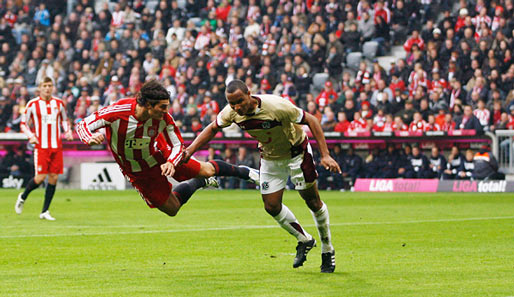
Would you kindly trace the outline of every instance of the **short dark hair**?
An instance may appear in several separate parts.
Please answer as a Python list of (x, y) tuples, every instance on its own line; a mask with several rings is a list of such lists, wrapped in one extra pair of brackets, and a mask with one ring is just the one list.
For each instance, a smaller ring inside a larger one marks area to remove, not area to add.
[(237, 91), (237, 90), (241, 90), (244, 94), (248, 93), (248, 88), (246, 84), (242, 81), (238, 79), (234, 79), (228, 84), (226, 89), (226, 93), (233, 93)]
[(170, 100), (170, 96), (169, 92), (165, 89), (163, 85), (156, 80), (151, 80), (144, 83), (139, 91), (136, 96), (136, 100), (138, 104), (142, 106), (146, 105), (146, 103), (150, 103), (151, 106), (155, 106), (159, 101), (164, 100)]

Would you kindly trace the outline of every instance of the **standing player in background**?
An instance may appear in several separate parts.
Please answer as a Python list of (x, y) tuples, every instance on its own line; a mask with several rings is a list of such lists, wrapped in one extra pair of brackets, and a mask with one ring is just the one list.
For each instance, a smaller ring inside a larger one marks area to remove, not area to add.
[[(40, 96), (29, 101), (28, 103), (20, 125), (21, 129), (28, 138), (30, 143), (35, 145), (34, 154), (35, 176), (28, 183), (24, 191), (19, 194), (15, 206), (15, 210), (17, 214), (21, 214), (23, 209), (24, 204), (30, 192), (37, 188), (45, 179), (48, 174), (48, 180), (43, 207), (40, 218), (52, 221), (56, 219), (50, 216), (49, 207), (54, 195), (59, 174), (63, 174), (63, 163), (61, 133), (59, 126), (62, 126), (67, 140), (73, 140), (72, 133), (68, 122), (64, 104), (62, 100), (52, 96), (54, 88), (53, 80), (49, 77), (45, 77), (39, 85)], [(28, 127), (32, 121), (33, 131)]]
[[(135, 98), (122, 99), (92, 114), (79, 123), (76, 128), (78, 134), (81, 140), (88, 145), (99, 144), (103, 142), (105, 138), (103, 134), (95, 131), (102, 128), (106, 128), (106, 137), (113, 155), (121, 170), (151, 208), (157, 208), (170, 216), (175, 216), (179, 210), (189, 199), (197, 189), (207, 186), (218, 186), (217, 181), (213, 176), (233, 176), (258, 183), (259, 174), (257, 170), (242, 166), (238, 167), (220, 160), (212, 160), (208, 162), (202, 162), (192, 159), (187, 162), (179, 164), (182, 158), (184, 145), (180, 132), (168, 110), (170, 98), (168, 91), (156, 80), (151, 80), (144, 84)], [(172, 186), (166, 177), (171, 177), (182, 182), (172, 190)]]
[(252, 95), (245, 83), (239, 80), (232, 80), (226, 88), (226, 97), (229, 104), (219, 113), (216, 121), (211, 123), (193, 142), (185, 151), (184, 161), (188, 160), (198, 149), (211, 140), (220, 129), (235, 123), (242, 129), (258, 140), (261, 153), (260, 180), (261, 184), (261, 192), (266, 211), (287, 231), (298, 239), (297, 252), (293, 265), (294, 268), (302, 266), (306, 259), (307, 254), (316, 243), (315, 239), (303, 229), (292, 212), (282, 202), (283, 193), (289, 176), (312, 213), (322, 242), (322, 259), (321, 272), (332, 273), (335, 268), (335, 252), (331, 242), (328, 207), (320, 199), (316, 183), (317, 174), (312, 156), (312, 151), (305, 133), (299, 124), (308, 125), (318, 144), (321, 155), (321, 165), (332, 172), (341, 173), (339, 165), (330, 156), (320, 124), (314, 116), (296, 107), (288, 101), (280, 97), (272, 95)]

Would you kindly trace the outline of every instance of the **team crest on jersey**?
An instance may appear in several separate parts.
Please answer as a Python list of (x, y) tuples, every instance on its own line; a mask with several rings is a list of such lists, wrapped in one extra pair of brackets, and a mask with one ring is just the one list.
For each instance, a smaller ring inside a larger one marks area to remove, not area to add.
[(265, 190), (269, 189), (269, 184), (266, 180), (265, 182), (263, 182), (261, 186), (263, 190)]
[(38, 172), (42, 171), (42, 167), (40, 164), (38, 167)]
[(148, 134), (150, 137), (154, 137), (156, 134), (156, 130), (153, 128), (149, 128), (148, 130)]

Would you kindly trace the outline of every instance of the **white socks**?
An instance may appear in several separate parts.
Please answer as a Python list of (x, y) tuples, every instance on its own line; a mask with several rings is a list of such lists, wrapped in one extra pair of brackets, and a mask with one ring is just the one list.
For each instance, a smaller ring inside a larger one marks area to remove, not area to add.
[[(297, 220), (294, 215), (289, 209), (289, 208), (282, 203), (282, 208), (279, 214), (273, 217), (280, 225), (283, 228), (291, 234), (296, 237), (299, 242), (306, 242), (312, 239), (312, 236), (303, 229)], [(328, 211), (327, 213), (327, 221), (328, 219)]]
[(333, 247), (331, 241), (331, 236), (329, 224), (329, 215), (328, 208), (324, 202), (323, 205), (318, 211), (314, 212), (311, 211), (318, 230), (321, 241), (321, 245), (322, 253), (325, 253), (333, 251)]

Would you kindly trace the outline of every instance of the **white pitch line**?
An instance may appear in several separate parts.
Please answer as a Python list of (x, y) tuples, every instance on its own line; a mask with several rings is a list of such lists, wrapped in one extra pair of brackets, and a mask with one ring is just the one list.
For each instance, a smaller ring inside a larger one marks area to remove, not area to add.
[[(5, 239), (10, 238), (20, 238), (43, 237), (56, 237), (79, 236), (117, 235), (132, 234), (144, 234), (167, 233), (192, 232), (220, 231), (260, 229), (281, 228), (277, 225), (257, 225), (255, 226), (250, 225), (246, 226), (217, 227), (213, 228), (180, 229), (166, 230), (143, 230), (133, 231), (111, 232), (81, 233), (46, 234), (9, 235), (1, 236), (0, 237)], [(446, 219), (424, 220), (397, 221), (389, 222), (350, 222), (329, 224), (332, 226), (344, 226), (367, 225), (382, 225), (405, 224), (427, 223), (448, 222), (478, 221), (491, 220), (503, 220), (514, 219), (514, 216), (503, 216), (499, 217), (485, 217), (463, 218), (452, 218)], [(306, 227), (314, 227), (314, 225), (303, 225)], [(80, 226), (73, 226), (76, 228), (84, 228)], [(133, 226), (138, 228), (145, 227), (143, 226)]]

